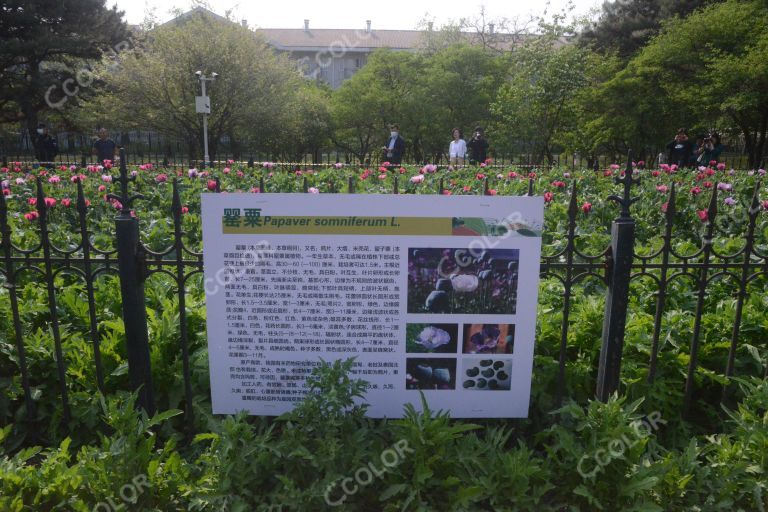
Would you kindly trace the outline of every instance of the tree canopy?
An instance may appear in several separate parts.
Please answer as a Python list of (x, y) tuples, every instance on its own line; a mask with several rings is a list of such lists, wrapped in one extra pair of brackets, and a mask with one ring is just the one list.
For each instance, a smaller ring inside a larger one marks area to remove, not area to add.
[(130, 35), (121, 13), (114, 7), (107, 9), (105, 0), (75, 0), (64, 2), (57, 0), (7, 0), (0, 4), (0, 122), (21, 122), (33, 134), (42, 114), (48, 113), (60, 113), (63, 109), (77, 104), (79, 100), (97, 93), (98, 82), (93, 75), (93, 64), (105, 56), (113, 56), (131, 46)]
[(124, 128), (150, 129), (185, 141), (192, 149), (202, 147), (202, 116), (195, 112), (195, 97), (201, 94), (201, 85), (194, 73), (199, 70), (209, 77), (215, 72), (219, 76), (207, 85), (206, 93), (211, 99), (212, 111), (208, 120), (210, 154), (216, 155), (218, 141), (227, 136), (235, 148), (248, 140), (286, 155), (297, 152), (296, 144), (312, 145), (312, 135), (297, 133), (303, 131), (303, 126), (295, 126), (308, 115), (314, 124), (307, 130), (316, 130), (324, 124), (323, 95), (302, 80), (296, 68), (286, 58), (278, 57), (262, 38), (246, 28), (234, 23), (197, 14), (180, 22), (160, 26), (147, 33), (144, 46), (124, 55), (117, 71), (105, 77), (110, 93), (94, 99), (88, 106), (88, 115), (118, 121)]

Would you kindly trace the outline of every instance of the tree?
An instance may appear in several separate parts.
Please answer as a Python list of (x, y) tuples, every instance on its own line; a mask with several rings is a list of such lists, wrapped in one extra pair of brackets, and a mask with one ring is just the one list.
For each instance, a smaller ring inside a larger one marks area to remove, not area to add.
[(478, 124), (485, 125), (490, 117), (490, 106), (507, 73), (509, 62), (509, 55), (501, 55), (484, 46), (463, 44), (447, 47), (435, 53), (426, 61), (424, 71), (419, 74), (421, 86), (422, 102), (429, 102), (430, 117), (414, 120), (414, 131), (425, 154), (435, 159), (447, 152), (452, 129), (456, 126), (468, 134)]
[(522, 46), (513, 54), (506, 83), (501, 86), (491, 108), (494, 119), (495, 131), (503, 136), (510, 146), (522, 149), (531, 154), (536, 162), (547, 161), (553, 163), (558, 140), (577, 123), (577, 107), (576, 96), (588, 83), (588, 78), (593, 61), (588, 50), (568, 43), (574, 27), (564, 23), (564, 15), (555, 15), (551, 23), (540, 20), (540, 29), (542, 33)]
[(452, 128), (457, 127), (466, 131), (488, 119), (490, 103), (505, 74), (505, 58), (484, 47), (458, 44), (437, 50), (433, 53), (423, 52), (417, 53), (395, 52), (387, 50), (376, 52), (363, 69), (346, 82), (335, 93), (332, 101), (336, 130), (335, 143), (363, 159), (376, 152), (385, 138), (388, 123), (397, 122), (407, 142), (409, 155), (416, 161), (436, 161), (447, 152)]
[(362, 161), (376, 153), (383, 144), (390, 123), (398, 123), (405, 137), (411, 142), (412, 133), (410, 129), (414, 120), (422, 117), (421, 108), (430, 106), (419, 102), (417, 75), (423, 64), (423, 57), (419, 54), (392, 51), (387, 49), (374, 52), (364, 67), (343, 84), (333, 94), (331, 101), (331, 110), (335, 129), (333, 140), (338, 147), (353, 154)]
[(111, 93), (96, 99), (87, 106), (88, 115), (104, 116), (107, 112), (118, 114), (110, 117), (126, 128), (148, 129), (186, 141), (193, 155), (198, 155), (202, 144), (202, 115), (195, 113), (195, 96), (200, 95), (200, 85), (194, 74), (198, 69), (210, 77), (214, 71), (219, 77), (206, 85), (212, 111), (208, 121), (210, 155), (215, 156), (219, 142), (225, 135), (231, 137), (234, 146), (246, 139), (261, 141), (264, 149), (273, 153), (283, 117), (283, 106), (289, 104), (304, 82), (296, 69), (287, 59), (277, 56), (260, 36), (236, 23), (195, 12), (184, 19), (157, 27), (146, 35), (146, 45), (125, 55), (118, 70), (105, 78)]
[(662, 20), (677, 16), (684, 17), (699, 8), (716, 0), (618, 0), (603, 2), (601, 12), (598, 19), (579, 35), (581, 43), (589, 46), (595, 50), (605, 54), (615, 52), (622, 58), (627, 59), (634, 55), (640, 49), (659, 31)]
[(768, 8), (762, 0), (729, 0), (723, 3), (714, 4), (683, 19), (672, 20), (665, 25), (662, 33), (651, 41), (629, 64), (623, 75), (625, 80), (655, 83), (669, 105), (682, 113), (689, 112), (690, 119), (696, 119), (699, 126), (719, 126), (739, 134), (744, 141), (751, 167), (758, 167), (766, 150), (766, 137), (768, 130)]
[(57, 0), (7, 0), (0, 5), (0, 122), (23, 122), (33, 141), (36, 128), (42, 113), (59, 111), (94, 93), (96, 88), (93, 73), (93, 65), (105, 52), (118, 53), (131, 46), (127, 26), (122, 20), (122, 12), (105, 8), (105, 0), (75, 0), (64, 2)]

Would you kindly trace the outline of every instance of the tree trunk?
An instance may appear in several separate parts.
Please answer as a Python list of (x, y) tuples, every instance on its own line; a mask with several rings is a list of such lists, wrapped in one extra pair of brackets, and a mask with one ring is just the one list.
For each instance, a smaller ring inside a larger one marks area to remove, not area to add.
[(750, 169), (758, 169), (762, 164), (766, 141), (766, 137), (768, 130), (768, 108), (763, 110), (762, 117), (759, 128), (756, 134), (755, 133), (756, 142), (753, 149), (753, 154), (750, 155)]

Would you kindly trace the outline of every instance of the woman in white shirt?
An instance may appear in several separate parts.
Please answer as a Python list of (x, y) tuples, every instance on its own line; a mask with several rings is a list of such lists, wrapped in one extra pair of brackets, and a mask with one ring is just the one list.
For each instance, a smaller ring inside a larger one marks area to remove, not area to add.
[(466, 143), (463, 138), (462, 131), (458, 128), (454, 128), (452, 131), (452, 135), (453, 139), (450, 144), (449, 149), (450, 165), (464, 165), (466, 154)]

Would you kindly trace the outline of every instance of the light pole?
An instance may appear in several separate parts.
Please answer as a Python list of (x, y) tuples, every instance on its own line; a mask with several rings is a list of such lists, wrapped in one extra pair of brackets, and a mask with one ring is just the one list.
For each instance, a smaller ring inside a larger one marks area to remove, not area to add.
[(210, 99), (206, 95), (206, 82), (216, 80), (218, 73), (213, 72), (210, 77), (206, 77), (201, 70), (194, 72), (201, 84), (202, 92), (201, 96), (196, 97), (196, 112), (203, 114), (204, 157), (204, 167), (208, 166), (210, 162), (209, 152), (208, 147), (207, 118), (211, 111), (210, 106)]

